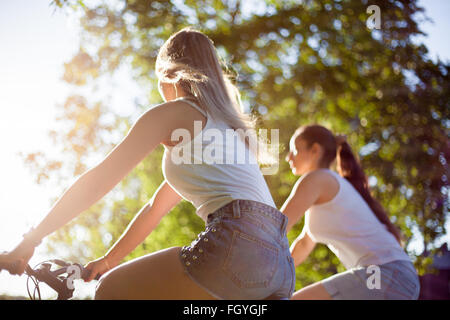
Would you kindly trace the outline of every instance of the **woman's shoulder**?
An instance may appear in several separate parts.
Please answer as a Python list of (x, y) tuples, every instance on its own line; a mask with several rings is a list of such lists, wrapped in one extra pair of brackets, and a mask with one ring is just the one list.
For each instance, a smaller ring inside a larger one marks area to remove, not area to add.
[[(202, 130), (205, 128), (208, 118), (204, 112), (203, 114), (200, 107), (194, 103), (186, 99), (177, 99), (156, 105), (150, 110), (156, 109), (160, 109), (162, 114), (161, 121), (167, 124), (167, 127), (171, 128), (170, 133), (162, 143), (167, 146), (173, 146), (174, 142), (171, 141), (174, 130), (178, 130), (183, 129), (187, 130), (192, 138), (195, 134), (197, 126)], [(201, 127), (198, 123), (196, 126), (196, 122), (201, 123)], [(177, 144), (179, 140), (174, 143)]]
[(297, 182), (295, 188), (300, 188), (306, 190), (317, 190), (313, 192), (316, 192), (317, 198), (314, 204), (316, 205), (325, 203), (335, 198), (341, 189), (341, 185), (337, 174), (328, 169), (317, 169), (306, 174), (301, 177)]
[(195, 109), (183, 100), (174, 100), (152, 106), (146, 111), (142, 114), (141, 118), (150, 117), (157, 117), (159, 122), (160, 121), (168, 127), (181, 128), (191, 127), (194, 120), (195, 121), (200, 121), (205, 122), (206, 117), (198, 110)]
[(310, 183), (318, 185), (329, 185), (330, 182), (335, 182), (337, 181), (339, 183), (338, 175), (332, 171), (328, 169), (316, 169), (316, 170), (309, 172), (308, 173), (301, 176), (298, 182), (299, 183)]
[[(188, 114), (201, 114), (206, 117), (206, 112), (195, 102), (190, 99), (179, 98), (174, 100), (173, 100), (154, 105), (148, 108), (147, 112), (153, 110), (163, 110), (169, 114), (174, 113), (178, 113), (180, 119), (182, 114), (183, 116), (185, 112)], [(183, 113), (179, 114), (180, 111), (183, 111)]]

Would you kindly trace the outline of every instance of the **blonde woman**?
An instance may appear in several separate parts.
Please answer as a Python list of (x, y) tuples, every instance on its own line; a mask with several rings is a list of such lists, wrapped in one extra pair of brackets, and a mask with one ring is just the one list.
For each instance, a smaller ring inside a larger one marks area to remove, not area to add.
[[(90, 273), (89, 281), (98, 275), (102, 275), (96, 289), (95, 299), (288, 299), (293, 294), (295, 273), (286, 235), (287, 217), (277, 210), (259, 167), (255, 161), (245, 163), (209, 161), (199, 158), (210, 146), (212, 133), (223, 133), (227, 130), (253, 129), (253, 121), (242, 112), (238, 93), (222, 70), (213, 42), (202, 33), (191, 28), (185, 28), (171, 36), (160, 49), (156, 63), (160, 92), (165, 102), (147, 111), (138, 119), (124, 139), (96, 166), (79, 177), (62, 196), (39, 225), (24, 236), (24, 240), (2, 260), (22, 261), (15, 272), (22, 273), (36, 246), (43, 238), (64, 225), (101, 199), (159, 144), (164, 144), (163, 172), (165, 179), (149, 202), (141, 209), (120, 238), (104, 256), (87, 264)], [(161, 218), (184, 198), (193, 203), (199, 216), (205, 221), (206, 228), (190, 246), (171, 248), (153, 253), (120, 265), (120, 261), (142, 242), (158, 224)], [(230, 147), (228, 140), (216, 139), (215, 150), (224, 149), (227, 156), (235, 150), (249, 151), (249, 142), (239, 138), (233, 144), (235, 148)], [(253, 161), (255, 156), (252, 150), (247, 157)], [(202, 136), (209, 136), (209, 144), (202, 140)]]

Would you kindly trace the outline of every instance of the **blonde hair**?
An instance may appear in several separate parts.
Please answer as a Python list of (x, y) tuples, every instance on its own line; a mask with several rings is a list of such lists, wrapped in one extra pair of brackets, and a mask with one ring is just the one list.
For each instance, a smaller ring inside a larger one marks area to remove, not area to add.
[[(252, 115), (244, 113), (238, 88), (231, 81), (231, 75), (227, 71), (226, 65), (220, 60), (212, 40), (201, 32), (191, 27), (187, 27), (170, 36), (160, 49), (156, 61), (156, 75), (161, 82), (179, 84), (188, 95), (197, 100), (201, 108), (214, 119), (223, 121), (233, 129), (246, 131), (250, 129), (255, 130), (256, 120)], [(255, 144), (259, 147), (262, 142), (258, 139)], [(271, 158), (265, 155), (257, 160)]]

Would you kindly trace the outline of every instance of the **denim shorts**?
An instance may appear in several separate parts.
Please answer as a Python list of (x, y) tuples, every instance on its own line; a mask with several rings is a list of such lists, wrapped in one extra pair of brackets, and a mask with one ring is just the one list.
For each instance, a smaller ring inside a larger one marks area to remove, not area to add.
[(322, 284), (333, 299), (342, 300), (417, 300), (420, 292), (420, 284), (418, 276), (411, 261), (396, 260), (379, 266), (371, 266), (354, 268), (321, 281)]
[(285, 300), (290, 298), (295, 288), (295, 268), (289, 250), (289, 245), (286, 233), (287, 217), (275, 208), (259, 202), (248, 200), (234, 200), (216, 211), (208, 215), (205, 231), (201, 232), (191, 245), (183, 247), (180, 253), (180, 258), (186, 272), (190, 278), (216, 298), (237, 300), (252, 299), (257, 300), (262, 299)]

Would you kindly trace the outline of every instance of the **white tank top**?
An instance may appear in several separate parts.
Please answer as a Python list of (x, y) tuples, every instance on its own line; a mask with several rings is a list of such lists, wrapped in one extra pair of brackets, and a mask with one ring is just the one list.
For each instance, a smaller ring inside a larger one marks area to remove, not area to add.
[[(233, 200), (240, 199), (257, 201), (276, 208), (270, 192), (254, 156), (249, 151), (241, 139), (236, 135), (232, 143), (226, 138), (228, 128), (228, 135), (232, 135), (233, 130), (223, 121), (216, 121), (192, 101), (184, 98), (179, 98), (201, 112), (208, 119), (202, 131), (201, 121), (198, 122), (199, 128), (198, 133), (194, 128), (194, 137), (183, 141), (172, 147), (166, 146), (162, 162), (163, 175), (168, 183), (180, 196), (194, 205), (199, 216), (206, 221), (209, 214), (220, 208)], [(185, 150), (190, 150), (190, 156), (183, 158)], [(245, 153), (245, 159), (241, 158)]]
[(350, 182), (335, 172), (325, 169), (336, 178), (339, 184), (339, 191), (331, 201), (310, 207), (305, 214), (305, 227), (308, 234), (315, 242), (326, 244), (339, 259), (347, 269), (361, 266), (380, 265), (397, 260), (410, 260), (399, 244), (396, 239), (378, 219), (363, 198)]

